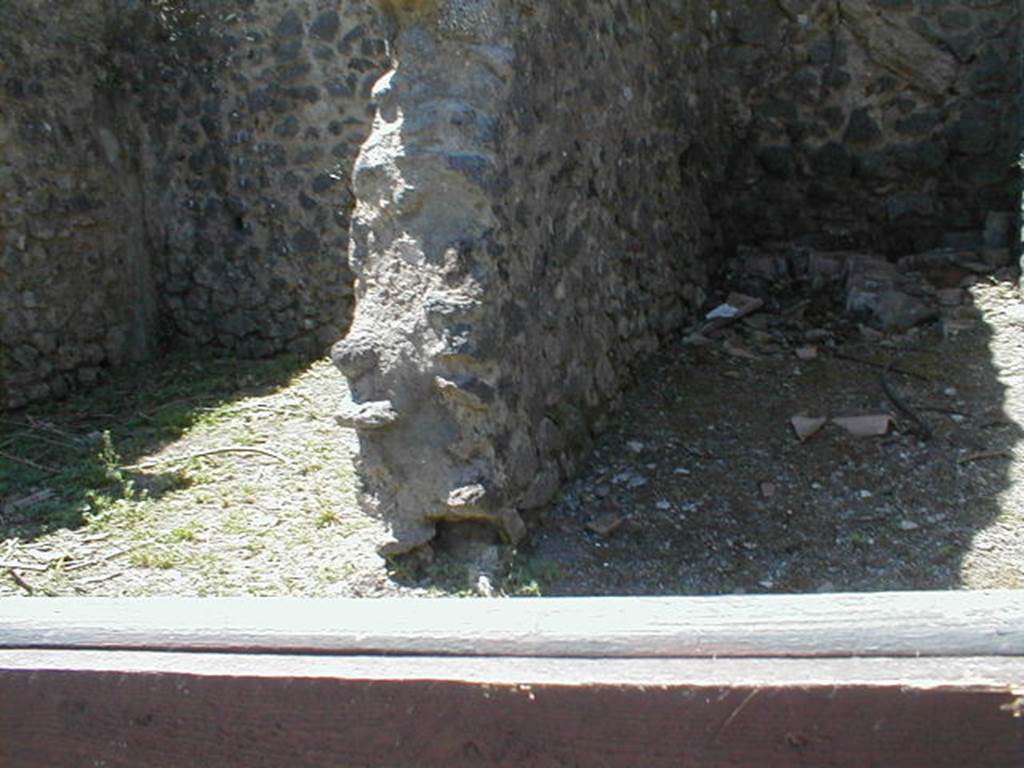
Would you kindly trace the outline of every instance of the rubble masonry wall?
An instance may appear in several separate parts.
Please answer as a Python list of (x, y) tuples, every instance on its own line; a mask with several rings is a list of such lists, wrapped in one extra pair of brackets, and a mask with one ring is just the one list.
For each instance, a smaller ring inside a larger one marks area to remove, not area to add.
[(388, 3), (399, 24), (395, 67), (378, 83), (379, 116), (355, 166), (352, 263), (358, 277), (356, 314), (350, 336), (335, 347), (334, 359), (350, 381), (355, 403), (344, 419), (358, 430), (365, 503), (393, 525), (384, 551), (403, 551), (432, 538), (436, 521), (488, 520), (513, 541), (523, 534), (522, 512), (546, 504), (579, 463), (632, 379), (636, 364), (698, 311), (720, 258), (742, 245), (789, 239), (822, 248), (868, 248), (892, 255), (942, 245), (1007, 244), (1017, 197), (1017, 159), (1020, 21), (1017, 4), (998, 0), (942, 4), (896, 0), (679, 0), (641, 4), (616, 0), (540, 3), (511, 0)]
[(100, 370), (174, 346), (217, 348), (246, 356), (288, 351), (319, 353), (344, 333), (351, 315), (352, 276), (347, 267), (351, 164), (372, 120), (371, 87), (386, 67), (388, 33), (378, 11), (365, 3), (330, 0), (93, 0), (73, 4), (51, 0), (14, 0), (0, 5), (0, 401), (9, 407), (66, 393), (74, 385), (94, 381)]
[(429, 540), (437, 520), (486, 520), (512, 540), (523, 534), (522, 512), (544, 505), (577, 467), (635, 375), (637, 364), (698, 313), (720, 265), (742, 246), (789, 241), (822, 249), (866, 248), (890, 256), (942, 246), (1008, 245), (1019, 204), (1021, 18), (1017, 0), (592, 0), (388, 0), (374, 3), (334, 0), (12, 0), (0, 8), (0, 396), (7, 408), (62, 394), (124, 361), (151, 356), (172, 345), (213, 347), (247, 355), (322, 349), (351, 326), (333, 356), (350, 381), (356, 407), (344, 417), (359, 430), (365, 503), (392, 522), (391, 552)]

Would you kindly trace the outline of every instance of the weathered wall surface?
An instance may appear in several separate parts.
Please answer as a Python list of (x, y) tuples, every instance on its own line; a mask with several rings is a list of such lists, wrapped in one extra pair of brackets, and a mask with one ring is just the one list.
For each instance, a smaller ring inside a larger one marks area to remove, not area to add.
[(387, 52), (379, 17), (366, 4), (333, 0), (192, 0), (162, 21), (150, 12), (127, 17), (110, 37), (124, 90), (135, 97), (145, 126), (143, 167), (147, 186), (147, 233), (160, 276), (161, 307), (168, 337), (195, 345), (221, 347), (245, 355), (264, 355), (288, 349), (317, 353), (344, 334), (351, 313), (352, 277), (347, 267), (351, 165), (368, 132), (372, 113), (369, 90), (385, 68)]
[[(334, 354), (352, 385), (367, 503), (393, 523), (393, 551), (429, 540), (437, 520), (487, 520), (512, 539), (522, 534), (521, 512), (544, 504), (576, 467), (642, 359), (699, 309), (719, 259), (739, 245), (793, 240), (821, 248), (868, 248), (894, 256), (940, 245), (1002, 244), (1009, 239), (1019, 194), (1021, 17), (1018, 0), (593, 0), (381, 0), (388, 22), (372, 4), (334, 0), (92, 0), (74, 5), (54, 0), (7, 0), (0, 12), (0, 298), (5, 401), (9, 406), (63, 392), (96, 376), (98, 369), (175, 342), (260, 355), (286, 349), (312, 351), (341, 336), (351, 310), (354, 269), (359, 302), (351, 333)], [(396, 35), (397, 67), (383, 76), (391, 36)]]
[(386, 33), (379, 14), (364, 3), (323, 0), (199, 0), (181, 1), (93, 0), (85, 4), (15, 1), (0, 5), (0, 152), (0, 295), (5, 403), (9, 406), (64, 393), (77, 382), (93, 381), (99, 369), (176, 344), (221, 348), (249, 356), (283, 351), (318, 352), (344, 334), (351, 314), (353, 278), (347, 266), (351, 165), (371, 121), (370, 90), (387, 62)]
[(150, 351), (156, 322), (156, 291), (152, 277), (150, 253), (143, 247), (137, 112), (111, 80), (103, 42), (106, 18), (104, 3), (91, 0), (73, 5), (57, 2), (0, 4), (0, 341), (0, 403), (16, 406), (35, 399), (66, 394), (73, 385), (95, 381), (100, 367), (142, 357)]
[(730, 222), (729, 244), (797, 240), (825, 248), (868, 247), (893, 256), (942, 246), (971, 247), (985, 235), (990, 246), (1007, 246), (1018, 198), (1019, 121), (1021, 10), (1020, 0), (750, 0), (713, 4), (730, 42), (713, 50), (711, 60), (730, 111), (736, 116), (730, 156), (722, 170), (715, 203), (715, 216)]
[(435, 520), (490, 520), (513, 541), (522, 533), (521, 512), (547, 503), (584, 454), (639, 357), (652, 351), (702, 304), (715, 232), (702, 196), (719, 149), (717, 109), (705, 58), (713, 33), (704, 3), (680, 1), (639, 9), (625, 1), (524, 4), (482, 1), (442, 3), (437, 21), (405, 20), (398, 44), (399, 67), (379, 83), (380, 114), (355, 168), (357, 206), (353, 229), (353, 264), (360, 279), (356, 318), (350, 336), (335, 348), (335, 359), (351, 381), (356, 407), (346, 418), (360, 431), (362, 473), (369, 503), (391, 522), (393, 538), (384, 550), (401, 551), (431, 538)]
[(1021, 44), (1019, 11), (1013, 2), (914, 3), (909, 0), (738, 0), (718, 3), (684, 0), (640, 5), (623, 1), (536, 3), (507, 0), (450, 0), (391, 4), (400, 22), (396, 68), (377, 84), (381, 113), (356, 165), (352, 262), (361, 281), (351, 336), (335, 347), (335, 360), (352, 383), (355, 405), (345, 417), (360, 433), (365, 500), (393, 525), (385, 551), (404, 551), (431, 538), (436, 521), (489, 520), (512, 541), (522, 534), (521, 512), (545, 504), (585, 454), (631, 378), (633, 365), (699, 309), (718, 255), (734, 246), (789, 238), (825, 248), (867, 247), (893, 255), (934, 246), (1007, 239), (1015, 203), (1019, 76), (1012, 65)]

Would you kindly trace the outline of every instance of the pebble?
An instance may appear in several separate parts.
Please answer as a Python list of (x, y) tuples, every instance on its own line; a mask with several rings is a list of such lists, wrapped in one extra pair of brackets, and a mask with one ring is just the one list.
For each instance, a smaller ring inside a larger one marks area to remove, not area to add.
[(617, 474), (612, 478), (612, 482), (617, 485), (625, 485), (629, 488), (633, 489), (642, 487), (648, 484), (648, 479), (641, 475), (627, 471)]
[(634, 440), (626, 442), (626, 447), (632, 452), (638, 454), (644, 451), (646, 446), (643, 442)]
[(659, 510), (663, 511), (667, 511), (671, 510), (673, 506), (672, 503), (666, 500), (662, 500), (657, 502), (655, 506)]
[(900, 530), (908, 532), (917, 530), (921, 527), (919, 524), (911, 520), (905, 520), (900, 521), (899, 526)]

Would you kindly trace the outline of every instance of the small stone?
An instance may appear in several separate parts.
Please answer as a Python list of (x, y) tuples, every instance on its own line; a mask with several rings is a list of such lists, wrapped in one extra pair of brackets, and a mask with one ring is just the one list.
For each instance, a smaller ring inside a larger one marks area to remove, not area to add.
[(918, 530), (920, 527), (920, 525), (912, 520), (905, 519), (899, 522), (899, 527), (901, 531), (909, 532)]
[(590, 530), (605, 538), (613, 534), (624, 523), (624, 518), (614, 513), (606, 513), (592, 520), (585, 525)]
[(660, 500), (655, 505), (658, 510), (663, 511), (670, 511), (673, 507), (672, 503), (666, 500)]
[(644, 451), (646, 446), (643, 442), (634, 440), (626, 442), (626, 447), (632, 452), (638, 454)]
[(882, 340), (885, 337), (883, 333), (866, 325), (860, 324), (858, 327), (861, 337), (866, 341), (873, 342)]
[(386, 428), (398, 421), (399, 416), (390, 401), (377, 401), (358, 404), (353, 404), (342, 412), (337, 418), (338, 423), (344, 427), (366, 430), (373, 430)]

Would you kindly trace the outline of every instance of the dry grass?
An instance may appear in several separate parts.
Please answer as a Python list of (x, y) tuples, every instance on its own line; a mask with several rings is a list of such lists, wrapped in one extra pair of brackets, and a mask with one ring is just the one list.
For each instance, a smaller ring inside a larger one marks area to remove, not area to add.
[(343, 381), (326, 360), (307, 367), (288, 357), (265, 363), (174, 358), (158, 369), (144, 367), (100, 390), (56, 408), (20, 414), (4, 420), (0, 442), (11, 459), (0, 462), (3, 510), (0, 527), (0, 561), (28, 566), (17, 571), (23, 583), (0, 579), (0, 593), (148, 595), (236, 595), (240, 594), (369, 595), (396, 590), (372, 545), (376, 523), (357, 510), (351, 455), (353, 435), (337, 426), (333, 418), (346, 392)]

